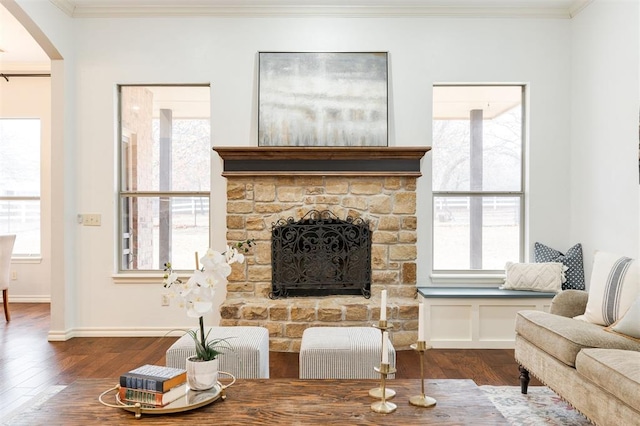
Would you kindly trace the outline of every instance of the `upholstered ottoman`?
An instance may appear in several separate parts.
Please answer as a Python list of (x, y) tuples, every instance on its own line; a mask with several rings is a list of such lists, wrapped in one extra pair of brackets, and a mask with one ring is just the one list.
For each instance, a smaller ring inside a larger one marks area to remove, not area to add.
[[(379, 379), (381, 375), (373, 369), (380, 366), (382, 346), (382, 335), (380, 330), (373, 327), (312, 327), (305, 330), (302, 337), (300, 352), (299, 375), (301, 379)], [(388, 346), (390, 366), (395, 368), (396, 356), (393, 346), (390, 341)], [(394, 378), (393, 374), (388, 378)]]
[[(239, 326), (231, 326), (227, 327), (211, 327), (210, 338), (225, 338), (234, 351), (219, 356), (219, 369), (232, 374), (237, 378), (269, 378), (269, 334), (267, 329), (263, 327)], [(185, 369), (187, 358), (195, 355), (195, 345), (191, 335), (184, 335), (173, 344), (166, 352), (166, 366)]]

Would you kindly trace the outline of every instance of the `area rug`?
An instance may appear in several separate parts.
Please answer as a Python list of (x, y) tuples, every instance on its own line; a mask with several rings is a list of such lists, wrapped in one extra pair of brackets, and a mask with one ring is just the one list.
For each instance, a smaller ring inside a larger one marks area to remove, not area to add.
[(27, 413), (37, 410), (47, 401), (61, 391), (67, 387), (64, 385), (53, 385), (50, 386), (42, 392), (35, 396), (25, 403), (8, 413), (7, 414), (1, 413), (0, 421), (0, 425), (5, 426), (12, 425), (17, 422), (20, 417)]
[(514, 426), (530, 426), (551, 425), (574, 426), (591, 425), (590, 421), (567, 403), (546, 386), (529, 386), (527, 394), (522, 394), (519, 386), (479, 386), (485, 394), (506, 419)]

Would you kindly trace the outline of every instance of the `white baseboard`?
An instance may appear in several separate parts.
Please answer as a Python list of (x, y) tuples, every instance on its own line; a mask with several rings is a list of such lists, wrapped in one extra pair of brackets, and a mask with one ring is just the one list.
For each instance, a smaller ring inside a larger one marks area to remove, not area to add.
[(51, 342), (56, 341), (66, 341), (74, 337), (73, 332), (72, 330), (63, 331), (57, 330), (50, 330), (47, 337), (47, 340)]
[(73, 337), (181, 337), (189, 327), (183, 329), (170, 328), (148, 327), (117, 327), (113, 328), (105, 327), (81, 327), (73, 329)]
[(515, 341), (462, 341), (446, 340), (434, 341), (432, 340), (427, 343), (434, 349), (515, 349)]
[(182, 330), (173, 328), (172, 329), (162, 328), (133, 328), (125, 327), (117, 328), (95, 327), (96, 328), (87, 327), (85, 328), (77, 328), (64, 331), (51, 330), (48, 334), (47, 341), (66, 341), (72, 338), (81, 337), (181, 337), (184, 333)]
[[(9, 294), (9, 302), (12, 303), (50, 303), (51, 299), (50, 295), (17, 295)], [(0, 300), (2, 300), (1, 296)]]

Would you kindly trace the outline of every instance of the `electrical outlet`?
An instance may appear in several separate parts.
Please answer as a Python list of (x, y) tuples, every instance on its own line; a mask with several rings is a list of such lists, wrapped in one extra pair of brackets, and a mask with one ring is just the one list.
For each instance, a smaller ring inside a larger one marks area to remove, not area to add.
[(99, 214), (83, 214), (82, 217), (82, 222), (83, 226), (101, 226), (101, 215)]
[(169, 306), (170, 304), (170, 298), (168, 294), (162, 294), (161, 297), (161, 306)]
[(11, 280), (17, 280), (17, 271), (11, 271)]

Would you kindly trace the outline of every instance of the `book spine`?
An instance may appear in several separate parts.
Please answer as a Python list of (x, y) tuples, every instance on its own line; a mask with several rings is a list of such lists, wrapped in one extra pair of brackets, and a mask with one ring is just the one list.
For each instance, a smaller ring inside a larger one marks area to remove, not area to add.
[[(120, 375), (120, 385), (127, 388), (147, 390), (157, 392), (165, 392), (174, 387), (186, 381), (186, 370), (174, 369), (165, 367), (151, 366), (145, 366)], [(157, 373), (156, 375), (148, 374), (153, 372)]]
[(163, 394), (156, 393), (145, 391), (140, 389), (136, 389), (124, 388), (121, 387), (119, 392), (121, 400), (129, 402), (137, 402), (143, 404), (156, 406), (163, 407)]
[(165, 381), (160, 381), (155, 378), (151, 377), (146, 377), (128, 374), (120, 375), (120, 386), (135, 389), (139, 389), (153, 391), (158, 392), (162, 392), (166, 390), (163, 385)]

